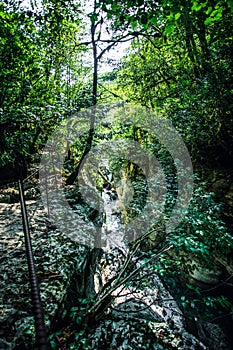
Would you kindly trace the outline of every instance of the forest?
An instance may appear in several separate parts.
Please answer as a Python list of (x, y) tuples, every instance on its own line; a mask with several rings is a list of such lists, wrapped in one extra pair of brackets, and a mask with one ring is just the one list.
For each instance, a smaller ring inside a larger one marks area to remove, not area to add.
[(233, 41), (233, 0), (0, 0), (0, 175), (1, 293), (0, 348), (5, 350), (88, 349), (99, 350), (187, 349), (233, 350)]

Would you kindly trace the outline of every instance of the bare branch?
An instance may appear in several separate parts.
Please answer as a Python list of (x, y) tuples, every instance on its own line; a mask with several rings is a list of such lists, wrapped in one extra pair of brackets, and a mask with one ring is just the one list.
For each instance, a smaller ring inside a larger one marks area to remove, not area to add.
[[(132, 257), (139, 247), (141, 243), (136, 243), (134, 248), (133, 251), (130, 251), (127, 257), (124, 265), (118, 277), (114, 280), (115, 282), (111, 288), (106, 291), (105, 291), (103, 295), (101, 295), (103, 291), (104, 288), (101, 290), (94, 305), (88, 310), (85, 316), (86, 317), (91, 314), (95, 314), (99, 318), (103, 313), (109, 306), (111, 304), (112, 300), (113, 299), (111, 294), (117, 289), (127, 282), (131, 280), (145, 265), (143, 264), (141, 265), (124, 278), (122, 277)], [(170, 245), (168, 246), (163, 248), (160, 252), (156, 254), (152, 257), (146, 263), (151, 262), (156, 259), (164, 253), (169, 250), (174, 246)], [(97, 312), (100, 311), (100, 313)]]
[(104, 90), (112, 94), (114, 97), (119, 98), (124, 101), (125, 101), (123, 98), (110, 90), (107, 89), (103, 84), (99, 83), (98, 83)]
[[(101, 51), (97, 58), (99, 61), (103, 55), (104, 55), (106, 51), (109, 51), (112, 47), (118, 43), (122, 42), (126, 42), (132, 40), (134, 38), (133, 34), (130, 34), (128, 33), (123, 36), (115, 40), (111, 41), (110, 45), (109, 45), (104, 49)], [(127, 38), (129, 39), (126, 39)], [(125, 39), (127, 40), (124, 40)]]

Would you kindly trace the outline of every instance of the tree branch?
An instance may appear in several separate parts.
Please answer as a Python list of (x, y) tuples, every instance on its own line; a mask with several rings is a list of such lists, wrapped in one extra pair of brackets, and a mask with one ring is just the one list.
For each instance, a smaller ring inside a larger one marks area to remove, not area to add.
[[(101, 51), (97, 58), (99, 61), (103, 55), (104, 55), (106, 51), (108, 51), (116, 44), (122, 42), (126, 42), (132, 40), (134, 36), (133, 36), (132, 32), (131, 34), (128, 33), (123, 36), (115, 40), (111, 41), (110, 40), (111, 44), (106, 47), (106, 48)], [(128, 37), (130, 36), (131, 37), (126, 40), (122, 40)]]
[[(119, 98), (120, 98), (120, 99), (125, 101), (122, 97), (111, 91), (106, 88), (103, 84), (99, 83), (97, 84), (99, 85), (106, 91), (112, 94), (114, 97)], [(126, 102), (128, 102), (127, 100)]]
[[(87, 312), (84, 317), (86, 318), (87, 317), (91, 315), (95, 317), (96, 318), (100, 318), (104, 311), (108, 308), (111, 303), (113, 298), (112, 298), (111, 294), (123, 284), (131, 280), (133, 276), (139, 272), (144, 266), (144, 264), (143, 264), (138, 267), (131, 273), (124, 278), (121, 279), (121, 278), (125, 271), (134, 253), (139, 248), (139, 244), (137, 243), (134, 250), (128, 254), (127, 258), (123, 267), (119, 275), (115, 280), (115, 281), (114, 285), (101, 296), (102, 290), (99, 294), (95, 303)], [(164, 253), (172, 248), (172, 245), (168, 245), (170, 246), (165, 247), (158, 253), (146, 262), (149, 263), (156, 259)]]

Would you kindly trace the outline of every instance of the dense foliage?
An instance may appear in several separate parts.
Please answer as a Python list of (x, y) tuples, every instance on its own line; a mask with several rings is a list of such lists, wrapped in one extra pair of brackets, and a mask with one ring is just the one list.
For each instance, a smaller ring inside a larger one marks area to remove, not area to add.
[[(19, 152), (26, 160), (30, 159), (30, 155), (38, 151), (44, 143), (48, 135), (63, 118), (84, 105), (88, 105), (88, 86), (84, 81), (84, 75), (90, 70), (80, 59), (80, 48), (77, 44), (77, 34), (80, 30), (80, 22), (76, 8), (67, 7), (65, 3), (51, 2), (42, 2), (42, 7), (32, 7), (28, 9), (15, 2), (1, 2), (0, 7), (1, 29), (1, 69), (1, 87), (0, 104), (1, 118), (0, 122), (1, 138), (1, 155), (0, 162), (1, 166), (17, 163)], [(77, 92), (76, 86), (80, 86)], [(80, 65), (76, 64), (79, 59)]]
[[(190, 153), (195, 169), (201, 166), (218, 167), (230, 167), (233, 159), (233, 43), (233, 0), (179, 0), (173, 1), (135, 0), (93, 0), (85, 4), (80, 0), (48, 1), (44, 0), (27, 2), (3, 0), (0, 4), (0, 131), (0, 181), (6, 182), (18, 177), (17, 168), (24, 167), (26, 177), (26, 167), (40, 158), (41, 151), (49, 136), (62, 121), (73, 113), (94, 105), (116, 104), (127, 102), (146, 107), (166, 119), (170, 120), (181, 135)], [(202, 181), (195, 174), (195, 187), (191, 203), (182, 223), (167, 237), (163, 224), (171, 212), (177, 197), (176, 171), (170, 154), (150, 132), (125, 123), (120, 118), (113, 124), (107, 123), (97, 127), (93, 116), (89, 132), (79, 138), (67, 152), (63, 175), (66, 181), (68, 194), (75, 192), (73, 204), (82, 207), (88, 212), (87, 205), (75, 185), (75, 179), (81, 162), (90, 149), (104, 141), (123, 139), (136, 141), (157, 157), (163, 168), (168, 185), (165, 211), (159, 233), (163, 238), (157, 245), (156, 236), (148, 235), (146, 243), (142, 239), (130, 245), (131, 250), (138, 249), (145, 265), (164, 278), (187, 278), (198, 269), (199, 263), (207, 269), (211, 267), (212, 260), (229, 257), (233, 249), (232, 237), (221, 218), (221, 204), (217, 204), (212, 193), (206, 191)], [(145, 204), (148, 192), (146, 179), (138, 167), (123, 159), (111, 164), (108, 170), (117, 177), (123, 168), (134, 188), (134, 197), (126, 211), (127, 219), (139, 216)], [(85, 312), (85, 327), (88, 311), (93, 319), (98, 316), (101, 297), (110, 304), (109, 294), (93, 296), (82, 295), (77, 298), (77, 306), (73, 307), (70, 318), (79, 331), (67, 328), (76, 337), (71, 349), (83, 343), (83, 348), (88, 348), (85, 329), (79, 316), (80, 309)], [(185, 295), (180, 294), (180, 304), (189, 316), (195, 316), (194, 307), (199, 304), (198, 313), (202, 305), (214, 307), (220, 304), (223, 309), (232, 308), (229, 300), (221, 296), (214, 298), (207, 296), (203, 298), (200, 290), (188, 284)], [(128, 44), (126, 55), (117, 61), (111, 58), (111, 54), (121, 43)], [(103, 175), (98, 174), (96, 180), (96, 190), (101, 192), (104, 187), (112, 185)], [(167, 243), (171, 246), (170, 252), (165, 251), (155, 263), (151, 263), (152, 256), (165, 248)], [(96, 212), (89, 209), (88, 220), (96, 220)], [(97, 263), (91, 250), (88, 259)], [(156, 223), (152, 221), (151, 225), (156, 232)], [(56, 342), (52, 339), (51, 344), (56, 348)], [(107, 72), (101, 69), (107, 64)], [(133, 281), (127, 281), (132, 287)], [(64, 331), (58, 334), (64, 336)]]
[[(178, 1), (169, 3), (140, 2), (141, 7), (135, 7), (129, 2), (125, 1), (126, 9), (119, 6), (115, 13), (117, 20), (117, 25), (125, 25), (126, 18), (136, 37), (128, 56), (124, 58), (118, 80), (126, 99), (140, 103), (150, 108), (155, 108), (173, 120), (174, 124), (181, 132), (195, 159), (209, 162), (207, 155), (209, 151), (214, 151), (216, 160), (228, 165), (232, 160), (232, 85), (232, 62), (232, 2), (221, 1), (217, 2)], [(118, 4), (114, 3), (112, 9), (116, 8)]]
[[(49, 2), (34, 3), (28, 8), (17, 2), (1, 2), (1, 96), (0, 100), (1, 116), (1, 166), (11, 162), (16, 149), (27, 157), (44, 143), (44, 136), (65, 116), (74, 111), (93, 104), (89, 55), (86, 51), (92, 46), (97, 70), (105, 54), (120, 42), (133, 40), (130, 51), (119, 66), (115, 68), (115, 79), (118, 83), (118, 87), (99, 78), (99, 89), (98, 102), (107, 101), (106, 96), (109, 92), (112, 99), (120, 97), (158, 110), (166, 116), (172, 119), (176, 127), (180, 130), (195, 158), (207, 160), (206, 154), (212, 149), (215, 153), (215, 160), (222, 161), (226, 164), (232, 161), (232, 70), (232, 1), (199, 2), (195, 1), (158, 2), (148, 1), (131, 2), (126, 0), (122, 2), (101, 1), (92, 3), (85, 20), (81, 5), (77, 2)], [(92, 31), (92, 38), (88, 41), (83, 34)], [(104, 30), (111, 35), (106, 40), (103, 34)], [(109, 74), (108, 80), (113, 81)]]

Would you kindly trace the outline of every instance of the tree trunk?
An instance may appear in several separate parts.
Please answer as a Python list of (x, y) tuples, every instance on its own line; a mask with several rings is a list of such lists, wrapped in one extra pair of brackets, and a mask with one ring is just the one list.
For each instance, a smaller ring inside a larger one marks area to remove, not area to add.
[[(97, 95), (98, 73), (98, 64), (97, 49), (95, 37), (96, 27), (96, 23), (92, 21), (91, 30), (91, 38), (93, 54), (93, 73), (92, 92), (92, 96), (93, 106), (95, 106), (97, 102)], [(66, 184), (68, 185), (72, 185), (77, 177), (80, 170), (81, 165), (86, 155), (87, 155), (91, 148), (94, 134), (95, 124), (95, 115), (94, 110), (91, 114), (90, 127), (85, 149), (77, 166), (68, 178), (67, 177)], [(96, 1), (94, 1), (94, 15), (96, 12)]]

